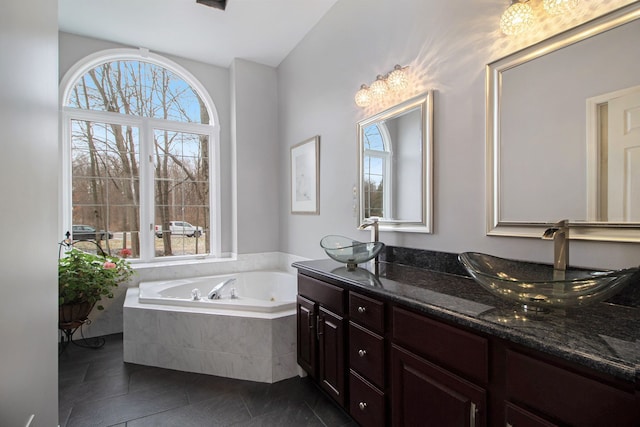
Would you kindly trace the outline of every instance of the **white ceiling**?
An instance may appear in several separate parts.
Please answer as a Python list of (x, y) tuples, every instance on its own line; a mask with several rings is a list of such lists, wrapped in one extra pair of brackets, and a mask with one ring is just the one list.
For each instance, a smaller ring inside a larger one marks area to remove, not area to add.
[(58, 22), (60, 31), (116, 42), (192, 59), (228, 68), (233, 58), (241, 58), (276, 67), (338, 0), (227, 0), (227, 6), (225, 11), (197, 4), (195, 0), (59, 0)]

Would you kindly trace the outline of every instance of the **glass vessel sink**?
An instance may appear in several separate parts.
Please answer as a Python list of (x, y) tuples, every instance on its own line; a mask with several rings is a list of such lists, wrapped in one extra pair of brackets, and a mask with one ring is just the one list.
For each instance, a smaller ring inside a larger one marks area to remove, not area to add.
[(458, 255), (459, 260), (475, 280), (487, 290), (498, 296), (519, 302), (527, 308), (531, 305), (535, 308), (563, 308), (583, 306), (607, 299), (624, 288), (627, 284), (640, 279), (640, 267), (607, 271), (572, 268), (565, 270), (554, 270), (553, 266), (506, 259), (476, 252), (465, 252)]
[(329, 257), (339, 262), (346, 264), (348, 270), (354, 270), (358, 264), (366, 262), (376, 257), (385, 246), (383, 242), (360, 242), (344, 236), (334, 235), (329, 235), (322, 238), (320, 242), (321, 246)]

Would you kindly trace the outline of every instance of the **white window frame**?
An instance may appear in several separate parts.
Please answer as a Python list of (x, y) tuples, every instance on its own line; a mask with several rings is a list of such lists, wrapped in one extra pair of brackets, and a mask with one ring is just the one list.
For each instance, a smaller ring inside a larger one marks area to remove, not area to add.
[[(71, 126), (72, 120), (90, 121), (104, 123), (115, 123), (139, 128), (140, 162), (140, 258), (132, 261), (133, 263), (161, 261), (161, 262), (221, 257), (220, 148), (220, 129), (217, 111), (211, 98), (202, 84), (188, 71), (177, 63), (144, 49), (110, 49), (89, 55), (70, 68), (61, 81), (59, 102), (60, 108), (61, 173), (60, 178), (60, 219), (59, 228), (61, 236), (72, 227), (72, 191)], [(208, 136), (210, 145), (209, 174), (209, 200), (211, 229), (206, 235), (210, 242), (210, 254), (182, 255), (156, 258), (154, 244), (155, 203), (154, 194), (154, 173), (153, 154), (151, 150), (154, 129), (200, 134)], [(210, 124), (181, 122), (126, 115), (112, 112), (92, 110), (83, 110), (65, 106), (77, 81), (90, 70), (104, 63), (127, 60), (146, 62), (169, 70), (181, 78), (193, 88), (209, 110)]]
[(390, 196), (393, 185), (393, 149), (388, 129), (385, 123), (383, 122), (374, 124), (380, 132), (384, 151), (364, 148), (364, 157), (368, 157), (383, 158), (385, 164), (383, 174), (383, 210), (386, 218), (392, 218), (393, 201)]

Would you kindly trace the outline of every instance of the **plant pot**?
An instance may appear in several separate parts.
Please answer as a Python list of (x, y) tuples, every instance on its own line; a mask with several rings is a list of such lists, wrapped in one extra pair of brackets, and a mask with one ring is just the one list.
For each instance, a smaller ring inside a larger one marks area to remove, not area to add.
[(82, 325), (87, 320), (88, 316), (96, 303), (84, 302), (59, 305), (59, 329), (65, 330), (70, 329), (75, 329)]

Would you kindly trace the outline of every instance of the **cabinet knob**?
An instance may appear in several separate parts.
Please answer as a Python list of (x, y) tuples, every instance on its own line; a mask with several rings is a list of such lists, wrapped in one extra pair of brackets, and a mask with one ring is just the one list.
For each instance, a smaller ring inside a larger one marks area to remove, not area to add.
[(358, 349), (358, 354), (360, 357), (364, 357), (367, 353), (366, 350), (362, 349), (360, 349), (359, 351)]
[(366, 311), (366, 307), (362, 306), (358, 306), (358, 309), (357, 309), (359, 313), (365, 313)]
[(364, 411), (366, 409), (367, 405), (367, 403), (365, 402), (359, 402), (358, 407), (359, 405), (360, 410)]

